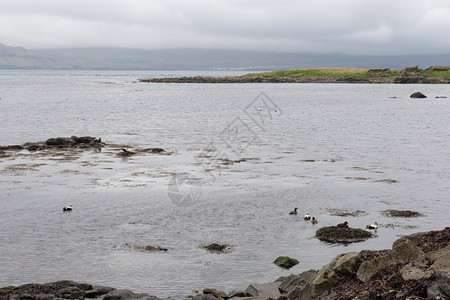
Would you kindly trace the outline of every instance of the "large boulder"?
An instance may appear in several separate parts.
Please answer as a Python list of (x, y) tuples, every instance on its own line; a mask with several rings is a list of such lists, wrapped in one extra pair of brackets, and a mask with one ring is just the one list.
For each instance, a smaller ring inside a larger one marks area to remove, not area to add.
[(355, 268), (358, 258), (359, 253), (355, 252), (348, 252), (350, 253), (341, 254), (334, 258), (329, 264), (325, 266), (300, 290), (295, 298), (302, 299), (309, 299), (314, 296), (321, 294), (333, 287), (333, 277), (338, 273), (345, 274), (354, 273)]
[(371, 237), (372, 237), (372, 233), (368, 231), (362, 229), (348, 228), (343, 228), (336, 226), (331, 226), (327, 227), (323, 227), (317, 230), (315, 235), (319, 239), (331, 243), (350, 243), (363, 241)]
[(253, 284), (248, 287), (245, 292), (249, 295), (253, 297), (257, 297), (265, 299), (270, 298), (276, 299), (281, 296), (281, 294), (279, 290), (280, 282), (268, 282), (270, 283), (257, 284)]
[(399, 264), (404, 264), (418, 259), (425, 256), (424, 252), (415, 245), (414, 243), (407, 239), (399, 240), (394, 243), (392, 251), (386, 255), (374, 258), (373, 260), (363, 262), (358, 269), (357, 274), (357, 278), (362, 281), (366, 282), (372, 278), (375, 274), (384, 269), (392, 265)]
[(297, 275), (292, 274), (284, 278), (283, 279), (279, 287), (280, 292), (284, 295), (287, 295), (288, 300), (289, 299), (294, 299), (298, 297), (298, 293), (307, 283), (310, 279), (318, 273), (318, 270), (310, 270), (301, 273)]

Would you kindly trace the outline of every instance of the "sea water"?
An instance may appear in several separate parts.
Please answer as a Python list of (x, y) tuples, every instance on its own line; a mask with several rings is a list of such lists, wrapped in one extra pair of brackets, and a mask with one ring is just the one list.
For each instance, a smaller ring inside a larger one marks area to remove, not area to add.
[[(450, 96), (450, 85), (290, 84), (187, 84), (139, 83), (138, 78), (201, 75), (238, 75), (243, 73), (209, 72), (31, 71), (0, 71), (0, 146), (42, 141), (52, 137), (91, 136), (101, 137), (104, 143), (118, 145), (99, 152), (91, 150), (73, 152), (69, 158), (61, 151), (18, 152), (0, 157), (0, 286), (67, 279), (130, 289), (159, 296), (181, 298), (209, 286), (225, 290), (244, 289), (251, 283), (273, 281), (278, 277), (322, 267), (339, 253), (368, 249), (388, 249), (399, 236), (421, 231), (441, 229), (448, 225), (450, 185), (450, 99), (435, 96)], [(322, 226), (334, 225), (347, 220), (351, 227), (362, 228), (376, 220), (380, 225), (375, 237), (364, 242), (347, 245), (331, 245), (314, 238), (315, 231)], [(167, 150), (165, 155), (147, 153), (126, 158), (116, 155), (122, 145), (130, 150), (157, 147)], [(417, 218), (388, 218), (381, 212), (388, 209), (414, 210), (425, 216)], [(280, 254), (297, 258), (300, 263), (288, 271), (280, 268), (272, 263)], [(210, 243), (226, 243), (232, 246), (230, 254), (209, 253), (198, 246)], [(148, 245), (166, 247), (169, 251), (153, 253), (131, 251), (130, 247)], [(337, 210), (361, 213), (356, 217), (340, 217), (332, 214)], [(410, 99), (409, 95), (417, 90), (426, 94), (428, 99)], [(320, 222), (315, 226), (301, 218), (307, 212)], [(63, 213), (62, 208), (70, 203), (75, 208), (71, 213)], [(295, 207), (300, 208), (298, 217), (287, 214)]]

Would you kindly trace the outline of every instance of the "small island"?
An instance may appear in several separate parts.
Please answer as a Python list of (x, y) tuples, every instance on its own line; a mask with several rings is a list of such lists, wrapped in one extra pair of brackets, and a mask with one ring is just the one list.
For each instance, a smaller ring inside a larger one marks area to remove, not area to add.
[(301, 69), (287, 70), (258, 73), (250, 73), (242, 76), (222, 77), (197, 76), (193, 77), (163, 78), (146, 78), (138, 79), (139, 82), (158, 83), (369, 83), (388, 84), (392, 83), (399, 84), (450, 84), (450, 66), (432, 66), (425, 69), (421, 69), (417, 66), (399, 70), (386, 68), (382, 69), (346, 68), (333, 68)]

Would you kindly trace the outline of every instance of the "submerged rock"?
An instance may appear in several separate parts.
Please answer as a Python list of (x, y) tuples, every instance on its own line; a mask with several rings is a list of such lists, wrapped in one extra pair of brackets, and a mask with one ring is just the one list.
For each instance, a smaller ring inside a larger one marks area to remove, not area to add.
[(232, 252), (232, 246), (227, 244), (224, 244), (212, 243), (210, 244), (200, 245), (199, 247), (208, 251), (209, 252), (219, 254), (228, 253)]
[(323, 227), (317, 230), (315, 236), (319, 239), (331, 243), (347, 243), (360, 242), (372, 237), (372, 233), (362, 229), (348, 228), (343, 228), (336, 226), (331, 226), (327, 227)]
[(280, 256), (273, 262), (278, 266), (287, 269), (289, 269), (294, 266), (298, 264), (299, 262), (298, 260), (291, 258), (287, 256)]
[(407, 210), (396, 210), (390, 209), (380, 212), (384, 215), (390, 217), (403, 217), (407, 218), (416, 217), (420, 217), (424, 215), (418, 212)]

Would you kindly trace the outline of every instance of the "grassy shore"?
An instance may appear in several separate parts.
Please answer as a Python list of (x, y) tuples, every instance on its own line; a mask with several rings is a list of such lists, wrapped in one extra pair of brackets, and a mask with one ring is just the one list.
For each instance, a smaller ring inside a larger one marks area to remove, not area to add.
[(420, 69), (416, 66), (403, 69), (390, 69), (386, 68), (382, 69), (354, 68), (328, 68), (306, 69), (285, 70), (257, 73), (252, 73), (241, 76), (225, 77), (208, 77), (202, 76), (174, 78), (157, 78), (139, 79), (140, 82), (169, 83), (374, 83), (383, 84), (392, 83), (407, 84), (405, 83), (414, 84), (422, 83), (429, 84), (450, 84), (450, 66), (440, 66), (430, 67), (424, 70)]
[(303, 69), (285, 70), (248, 74), (244, 76), (253, 78), (255, 77), (274, 78), (279, 78), (318, 77), (334, 77), (369, 78), (391, 77), (419, 75), (425, 77), (439, 77), (450, 78), (450, 67), (433, 67), (426, 70), (419, 70), (419, 69), (408, 71), (405, 69), (401, 70), (397, 69), (379, 69), (357, 68), (329, 68)]

